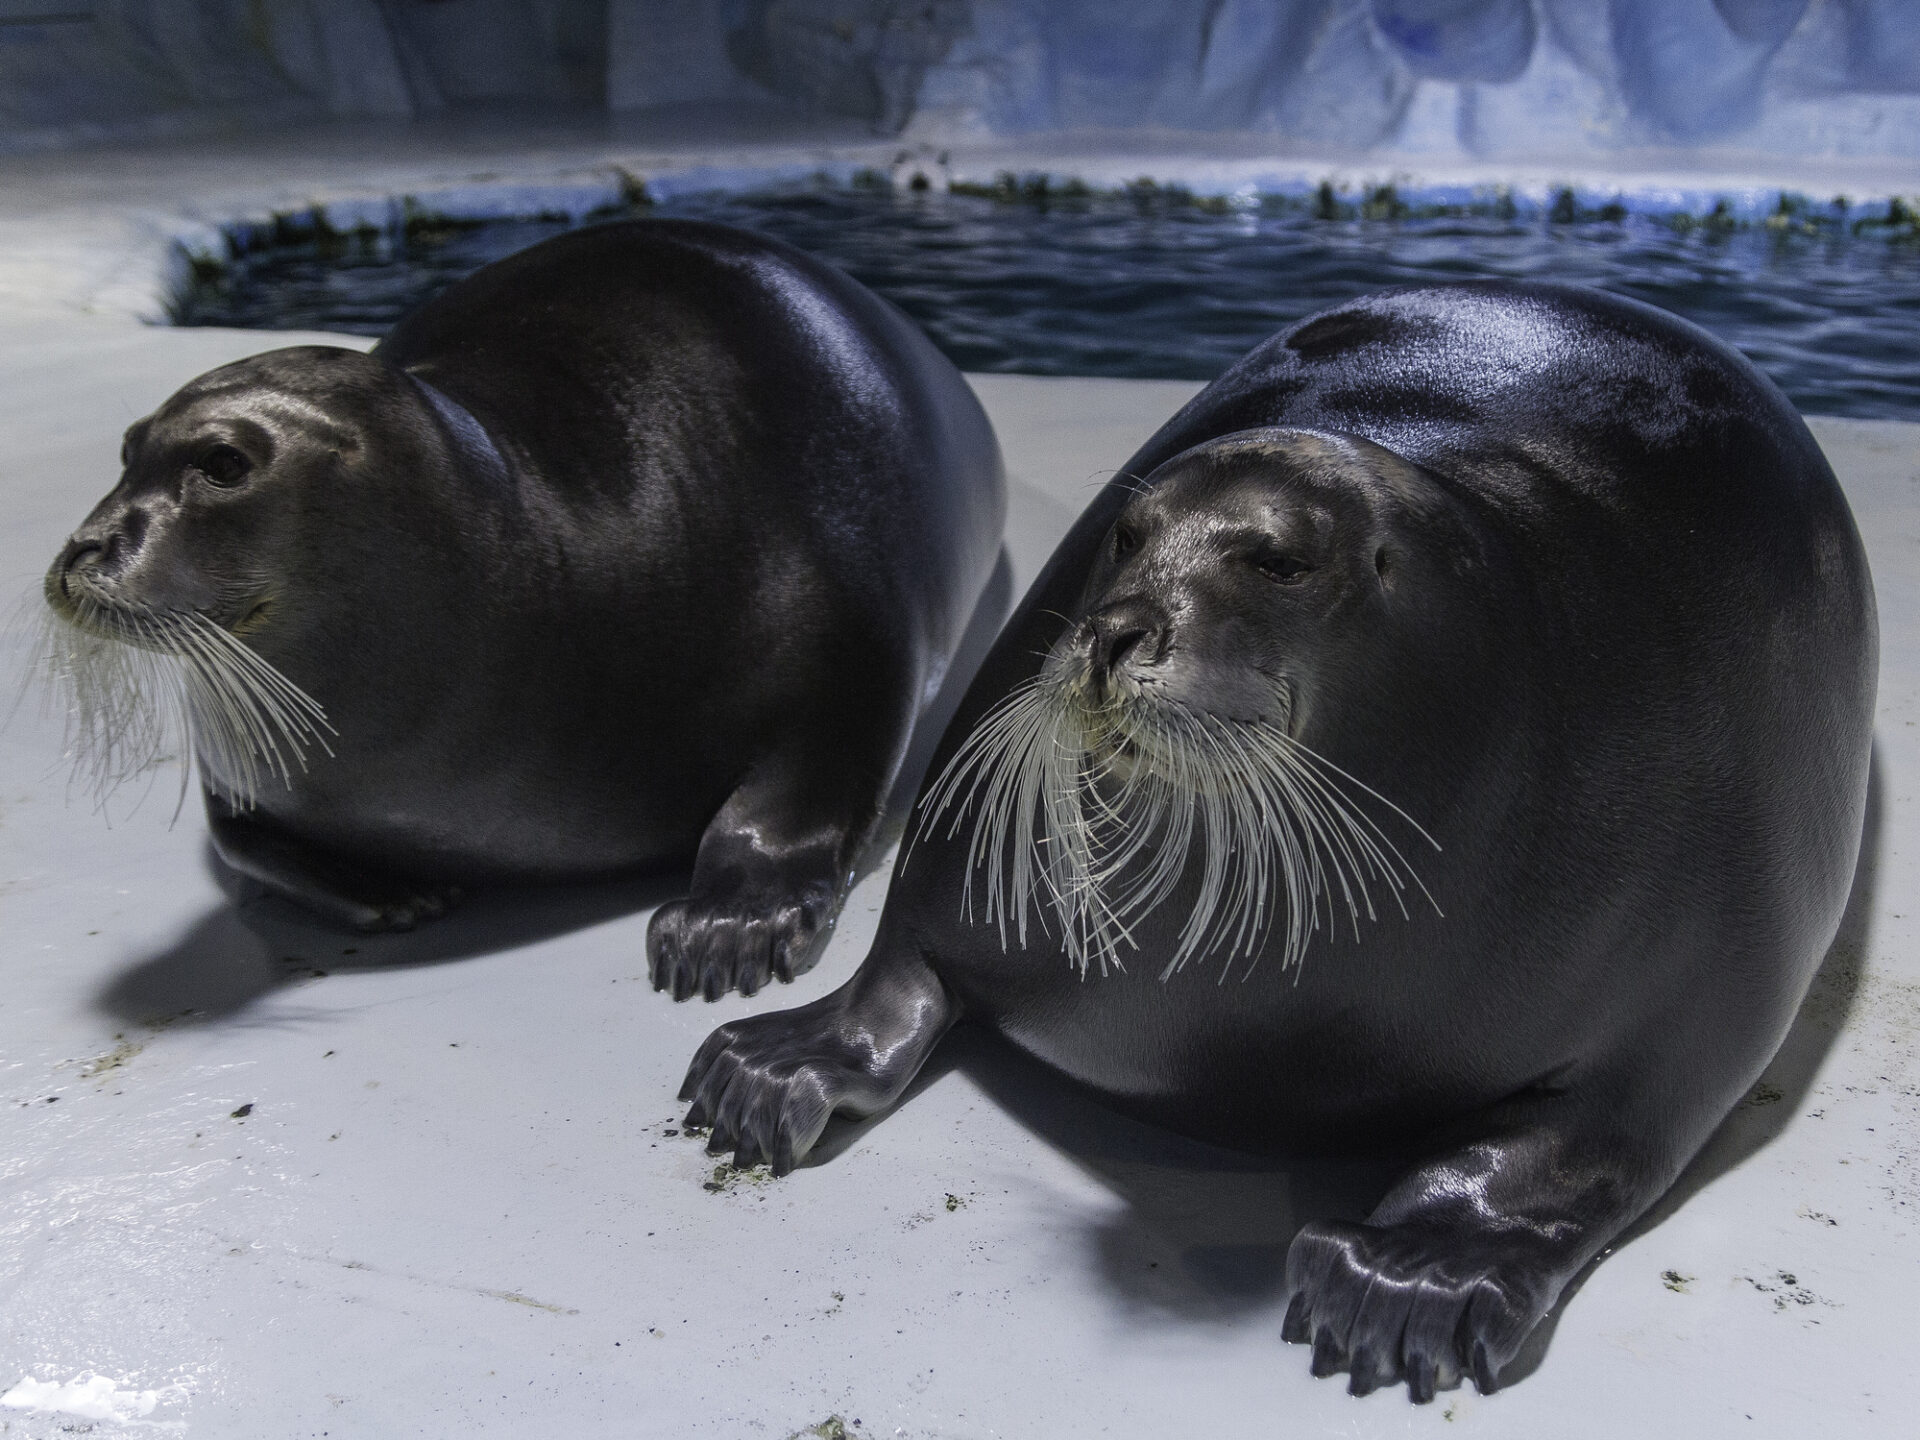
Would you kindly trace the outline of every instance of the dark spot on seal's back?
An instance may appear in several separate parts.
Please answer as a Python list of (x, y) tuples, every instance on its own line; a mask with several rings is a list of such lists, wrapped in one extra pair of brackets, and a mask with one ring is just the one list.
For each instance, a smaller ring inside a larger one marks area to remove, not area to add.
[(1287, 338), (1286, 345), (1304, 358), (1313, 359), (1384, 339), (1395, 324), (1394, 317), (1365, 310), (1347, 310), (1333, 313), (1311, 321), (1294, 330)]

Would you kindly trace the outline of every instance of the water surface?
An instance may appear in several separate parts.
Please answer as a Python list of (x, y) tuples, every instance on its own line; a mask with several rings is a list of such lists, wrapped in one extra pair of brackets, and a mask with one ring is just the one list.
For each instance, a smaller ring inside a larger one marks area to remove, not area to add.
[[(1920, 245), (1911, 236), (1784, 216), (1772, 226), (1671, 222), (1637, 216), (1567, 221), (1482, 214), (1388, 218), (1317, 218), (1309, 205), (1206, 206), (1163, 194), (1037, 200), (821, 186), (774, 192), (688, 196), (652, 206), (646, 213), (717, 220), (769, 233), (838, 264), (903, 308), (963, 370), (1051, 375), (1210, 379), (1274, 331), (1330, 305), (1385, 286), (1487, 277), (1574, 281), (1640, 299), (1690, 318), (1744, 350), (1804, 412), (1920, 421)], [(406, 312), (478, 266), (566, 228), (564, 222), (511, 222), (416, 228), (410, 235), (268, 248), (240, 258), (221, 276), (201, 281), (181, 303), (180, 323), (381, 334)]]

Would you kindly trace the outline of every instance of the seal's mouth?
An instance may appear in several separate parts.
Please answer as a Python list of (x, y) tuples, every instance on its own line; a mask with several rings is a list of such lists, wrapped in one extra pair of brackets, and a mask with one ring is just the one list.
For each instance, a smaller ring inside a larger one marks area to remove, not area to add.
[(267, 624), (275, 607), (274, 602), (269, 598), (263, 598), (256, 601), (243, 613), (239, 619), (227, 628), (234, 636), (242, 638), (257, 632)]
[(1059, 671), (1057, 696), (1064, 738), (1084, 756), (1089, 778), (1095, 782), (1128, 782), (1149, 776), (1198, 792), (1209, 792), (1232, 780), (1196, 758), (1188, 740), (1197, 726), (1204, 730), (1233, 727), (1290, 735), (1294, 708), (1291, 687), (1285, 680), (1262, 674), (1259, 685), (1264, 703), (1246, 707), (1248, 714), (1224, 713), (1188, 699), (1162, 679), (1116, 675), (1099, 677), (1083, 666)]
[[(103, 640), (161, 654), (179, 655), (184, 634), (215, 627), (239, 639), (255, 634), (267, 625), (276, 605), (271, 596), (243, 598), (206, 610), (167, 609), (128, 599), (99, 581), (83, 562), (53, 566), (42, 585), (46, 604), (60, 622)], [(238, 618), (225, 620), (219, 611)]]
[(1089, 783), (1102, 786), (1125, 785), (1141, 777), (1142, 773), (1164, 768), (1164, 745), (1155, 742), (1159, 727), (1153, 723), (1152, 702), (1114, 696), (1110, 688), (1103, 699), (1084, 689), (1068, 689), (1060, 696), (1062, 743), (1079, 752)]
[(58, 565), (47, 574), (43, 589), (46, 601), (57, 620), (93, 638), (159, 654), (178, 654), (177, 633), (182, 624), (190, 623), (185, 613), (164, 611), (124, 599), (99, 583), (83, 565)]

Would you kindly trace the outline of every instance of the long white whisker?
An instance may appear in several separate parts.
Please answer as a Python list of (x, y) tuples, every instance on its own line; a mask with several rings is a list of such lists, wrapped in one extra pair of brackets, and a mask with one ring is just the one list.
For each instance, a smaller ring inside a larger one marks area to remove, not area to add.
[(1372, 888), (1384, 884), (1404, 918), (1412, 886), (1439, 912), (1432, 894), (1365, 802), (1376, 801), (1437, 851), (1439, 843), (1397, 805), (1271, 723), (1230, 721), (1174, 703), (1112, 697), (1091, 704), (1081, 686), (1046, 671), (1017, 687), (980, 721), (925, 793), (916, 841), (940, 829), (949, 841), (965, 835), (964, 918), (976, 920), (976, 872), (984, 873), (984, 920), (996, 927), (1003, 948), (1028, 945), (1029, 907), (1043, 932), (1058, 931), (1069, 961), (1081, 971), (1121, 967), (1121, 950), (1141, 947), (1144, 923), (1188, 885), (1193, 897), (1161, 968), (1165, 979), (1202, 954), (1223, 954), (1222, 981), (1237, 961), (1258, 962), (1276, 928), (1281, 968), (1299, 967), (1313, 937), (1340, 918), (1357, 941), (1364, 921), (1379, 921)]
[(197, 758), (205, 781), (241, 808), (250, 808), (269, 779), (290, 787), (296, 770), (305, 771), (311, 747), (333, 755), (327, 736), (337, 735), (322, 706), (237, 636), (198, 613), (151, 611), (109, 602), (84, 586), (71, 586), (68, 613), (43, 605), (38, 646), (29, 673), (65, 715), (65, 752), (75, 778), (101, 810), (126, 781), (175, 756), (182, 760), (181, 793), (174, 814), (184, 805), (189, 769)]

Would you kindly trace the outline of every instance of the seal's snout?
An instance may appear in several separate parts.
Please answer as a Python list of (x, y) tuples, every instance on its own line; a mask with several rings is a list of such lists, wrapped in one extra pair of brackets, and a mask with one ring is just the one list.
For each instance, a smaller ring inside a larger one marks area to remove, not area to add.
[(151, 518), (143, 505), (118, 503), (110, 496), (71, 536), (53, 567), (53, 574), (62, 576), (83, 572), (102, 578), (117, 573), (140, 548), (149, 528)]
[(1124, 665), (1142, 666), (1157, 663), (1165, 654), (1168, 636), (1168, 620), (1158, 606), (1144, 599), (1126, 599), (1109, 604), (1088, 617), (1083, 626), (1089, 680), (1103, 686)]

